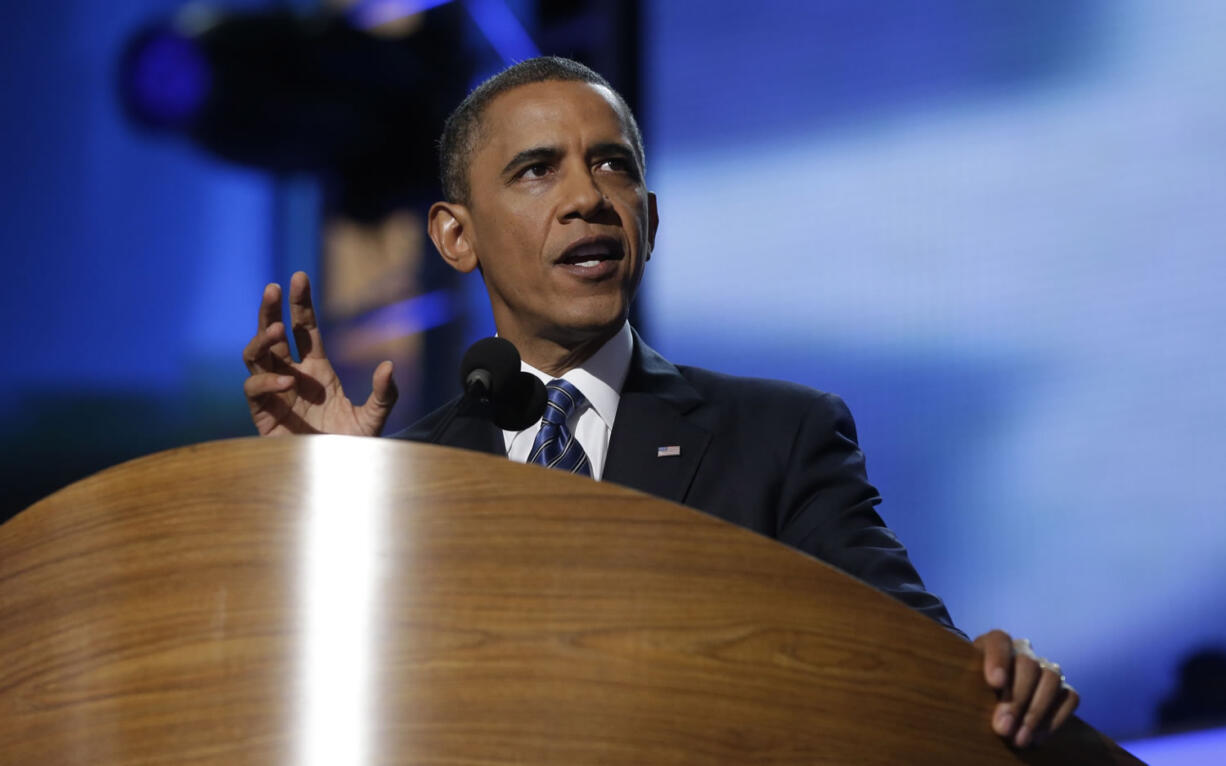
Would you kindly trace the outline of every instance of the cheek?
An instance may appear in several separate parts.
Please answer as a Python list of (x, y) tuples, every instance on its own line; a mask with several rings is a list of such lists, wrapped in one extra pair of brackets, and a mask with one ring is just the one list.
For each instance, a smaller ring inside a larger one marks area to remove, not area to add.
[(550, 214), (550, 206), (548, 198), (525, 195), (514, 200), (513, 204), (508, 205), (506, 215), (502, 216), (495, 235), (507, 252), (513, 252), (517, 258), (535, 262), (547, 243), (551, 231), (553, 218)]
[[(616, 209), (626, 234), (633, 239), (636, 247), (645, 251), (647, 246), (648, 209), (645, 198), (631, 194), (626, 194), (623, 204), (617, 204)], [(640, 252), (640, 257), (644, 257), (646, 253)]]
[(521, 206), (504, 209), (499, 215), (487, 217), (486, 222), (478, 231), (478, 255), (485, 267), (505, 271), (513, 271), (521, 269), (530, 258), (530, 254), (537, 249), (535, 245), (539, 238), (530, 213)]
[(521, 226), (507, 224), (499, 229), (487, 232), (483, 240), (483, 260), (487, 282), (492, 284), (506, 298), (516, 303), (530, 302), (542, 293), (542, 289), (547, 283), (542, 273), (534, 233)]

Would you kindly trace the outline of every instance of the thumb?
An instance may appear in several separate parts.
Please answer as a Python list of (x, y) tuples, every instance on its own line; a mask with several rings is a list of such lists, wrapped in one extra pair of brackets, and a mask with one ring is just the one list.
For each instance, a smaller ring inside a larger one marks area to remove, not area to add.
[(372, 392), (362, 407), (363, 419), (368, 421), (373, 427), (374, 436), (379, 434), (399, 396), (398, 390), (393, 377), (393, 363), (389, 360), (385, 360), (375, 370), (372, 377)]

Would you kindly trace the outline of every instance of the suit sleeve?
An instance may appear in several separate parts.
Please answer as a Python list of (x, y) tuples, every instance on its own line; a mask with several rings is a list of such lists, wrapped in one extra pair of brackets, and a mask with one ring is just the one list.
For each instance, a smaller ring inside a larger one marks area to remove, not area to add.
[(864, 457), (857, 443), (855, 425), (849, 410), (839, 397), (824, 393), (816, 398), (797, 427), (780, 496), (778, 537), (782, 542), (808, 553), (869, 584), (957, 632), (941, 599), (927, 592), (903, 545), (874, 510), (881, 498), (867, 478)]

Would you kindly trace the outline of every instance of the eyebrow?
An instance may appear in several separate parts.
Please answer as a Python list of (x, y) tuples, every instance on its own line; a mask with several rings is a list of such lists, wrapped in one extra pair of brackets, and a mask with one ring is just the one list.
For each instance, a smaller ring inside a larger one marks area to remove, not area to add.
[(526, 164), (552, 160), (556, 160), (563, 152), (557, 147), (541, 146), (524, 150), (516, 154), (503, 168), (501, 175), (505, 176), (513, 172), (516, 168)]

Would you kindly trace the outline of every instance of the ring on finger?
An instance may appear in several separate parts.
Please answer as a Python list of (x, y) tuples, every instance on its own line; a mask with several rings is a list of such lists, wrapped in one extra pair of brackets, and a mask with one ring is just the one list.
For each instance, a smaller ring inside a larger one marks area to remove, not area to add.
[(1038, 664), (1041, 670), (1053, 672), (1059, 679), (1059, 680), (1063, 685), (1065, 683), (1066, 677), (1062, 670), (1060, 665), (1045, 658), (1038, 658)]

